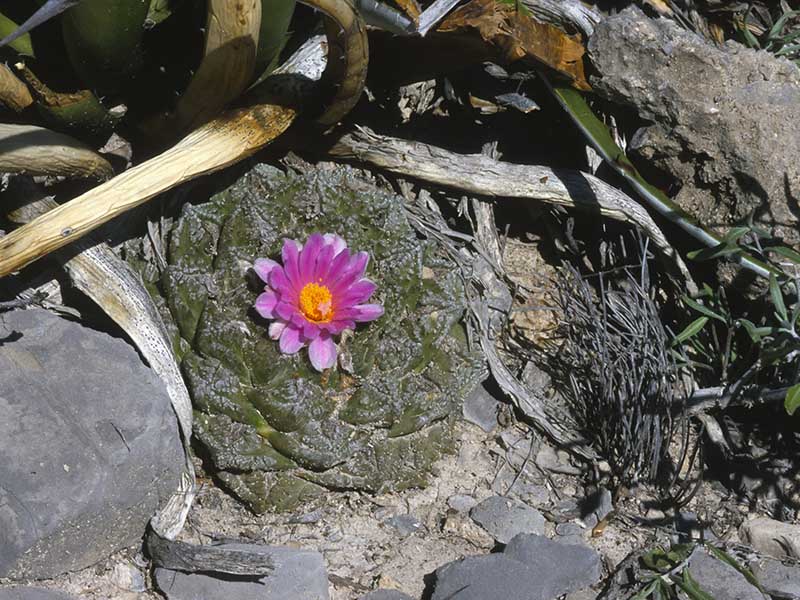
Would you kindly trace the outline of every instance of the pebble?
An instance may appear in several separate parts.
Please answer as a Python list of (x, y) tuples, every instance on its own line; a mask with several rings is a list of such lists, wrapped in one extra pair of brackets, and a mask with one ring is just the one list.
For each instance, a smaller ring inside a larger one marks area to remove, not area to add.
[(478, 504), (470, 512), (470, 517), (480, 525), (500, 543), (506, 544), (516, 535), (520, 533), (529, 533), (544, 534), (545, 528), (545, 519), (540, 512), (518, 501), (498, 496), (491, 496)]
[(489, 391), (484, 382), (476, 386), (472, 392), (465, 398), (462, 410), (464, 419), (469, 422), (479, 427), (487, 433), (491, 433), (497, 426), (497, 415), (501, 404)]
[(384, 524), (391, 526), (404, 538), (409, 536), (423, 529), (423, 525), (417, 517), (408, 514), (404, 514), (391, 517), (385, 520)]
[(447, 503), (450, 508), (459, 512), (466, 512), (473, 508), (478, 502), (473, 496), (461, 494), (457, 494), (449, 497)]
[(226, 576), (222, 574), (218, 577), (203, 573), (188, 573), (160, 568), (155, 569), (154, 578), (158, 587), (166, 596), (168, 600), (228, 599), (243, 600), (264, 600), (273, 598), (283, 600), (329, 600), (328, 579), (323, 556), (318, 552), (287, 547), (250, 544), (224, 544), (219, 547), (255, 553), (271, 558), (275, 570), (261, 579)]

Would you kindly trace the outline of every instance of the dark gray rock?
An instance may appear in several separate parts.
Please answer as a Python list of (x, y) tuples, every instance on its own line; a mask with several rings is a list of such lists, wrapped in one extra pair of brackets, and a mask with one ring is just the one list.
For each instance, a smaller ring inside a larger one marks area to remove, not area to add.
[(540, 512), (520, 502), (499, 496), (492, 496), (479, 503), (470, 512), (470, 517), (501, 543), (507, 543), (515, 536), (520, 533), (527, 533), (544, 534), (545, 526), (545, 520)]
[(490, 554), (485, 556), (470, 557), (449, 563), (436, 570), (436, 580), (435, 587), (431, 600), (551, 600), (541, 592), (541, 581), (531, 568), (523, 563), (500, 554)]
[(788, 60), (778, 59), (766, 52), (750, 50), (732, 41), (718, 47), (667, 19), (649, 19), (635, 6), (599, 22), (588, 44), (590, 56), (600, 75), (591, 79), (594, 90), (609, 99), (632, 108), (653, 125), (643, 128), (630, 140), (629, 148), (680, 180), (682, 187), (675, 200), (706, 224), (723, 228), (743, 221), (754, 212), (756, 221), (796, 246), (800, 240), (796, 207), (800, 186), (800, 70)]
[(184, 461), (176, 419), (162, 383), (127, 342), (37, 309), (1, 314), (0, 322), (0, 372), (3, 376), (0, 391), (0, 510), (0, 578), (46, 578), (88, 566), (140, 540), (151, 516), (176, 489)]
[(760, 591), (750, 584), (740, 572), (729, 564), (725, 563), (710, 555), (703, 549), (694, 552), (689, 561), (689, 571), (692, 577), (704, 592), (708, 593), (715, 600), (765, 600)]
[(154, 575), (156, 584), (169, 600), (265, 600), (269, 599), (292, 600), (329, 600), (328, 579), (322, 555), (317, 552), (286, 547), (243, 544), (224, 544), (219, 547), (256, 553), (270, 558), (275, 570), (269, 575), (260, 579), (245, 579), (240, 577), (214, 576), (198, 573), (186, 573), (160, 568), (155, 569)]
[(588, 587), (599, 581), (601, 574), (601, 563), (599, 555), (592, 549), (583, 545), (574, 545), (553, 541), (540, 535), (520, 534), (510, 541), (503, 552), (505, 556), (526, 564), (538, 578), (543, 597), (550, 598)]
[(764, 590), (773, 597), (788, 600), (800, 600), (800, 567), (783, 564), (777, 560), (765, 559), (751, 566), (752, 571)]
[(465, 398), (462, 410), (464, 419), (476, 425), (488, 433), (494, 430), (497, 425), (497, 414), (501, 403), (488, 391), (484, 382), (479, 385)]
[(360, 598), (359, 600), (414, 600), (412, 597), (402, 592), (395, 590), (383, 589), (379, 589), (368, 593)]
[(62, 592), (45, 588), (24, 586), (14, 586), (10, 587), (0, 587), (0, 600), (74, 600), (74, 598)]

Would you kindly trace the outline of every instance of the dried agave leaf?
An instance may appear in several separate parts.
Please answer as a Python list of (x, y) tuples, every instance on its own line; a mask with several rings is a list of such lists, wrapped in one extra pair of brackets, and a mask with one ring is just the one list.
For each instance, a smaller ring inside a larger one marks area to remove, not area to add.
[(505, 61), (531, 60), (549, 67), (568, 79), (574, 87), (586, 91), (591, 89), (584, 72), (583, 59), (585, 49), (578, 35), (570, 35), (555, 26), (537, 21), (523, 11), (519, 11), (511, 4), (500, 3), (494, 0), (473, 0), (466, 5), (453, 12), (438, 28), (438, 32), (466, 33), (477, 32), (481, 39), (497, 48), (502, 54)]

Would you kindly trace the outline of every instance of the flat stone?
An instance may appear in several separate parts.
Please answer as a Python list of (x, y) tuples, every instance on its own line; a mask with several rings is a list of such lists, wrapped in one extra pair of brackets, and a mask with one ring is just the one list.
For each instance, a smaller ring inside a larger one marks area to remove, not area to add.
[(21, 586), (13, 586), (9, 587), (0, 587), (0, 600), (76, 600), (71, 596), (59, 591), (39, 587)]
[(402, 537), (406, 537), (415, 533), (423, 528), (422, 524), (419, 519), (412, 515), (408, 514), (404, 514), (391, 517), (383, 522), (395, 529)]
[(431, 600), (551, 600), (541, 592), (539, 579), (530, 567), (520, 562), (500, 554), (491, 554), (482, 556), (470, 557), (449, 563), (436, 570), (436, 584)]
[(473, 391), (466, 397), (463, 404), (462, 413), (465, 420), (476, 425), (488, 433), (494, 430), (497, 425), (497, 414), (501, 403), (492, 395), (486, 387), (484, 382), (475, 387)]
[(462, 494), (456, 494), (449, 497), (447, 503), (450, 508), (459, 512), (465, 512), (470, 510), (477, 505), (477, 501), (473, 496)]
[(599, 581), (601, 574), (601, 561), (596, 551), (584, 545), (576, 545), (553, 541), (541, 535), (521, 534), (513, 538), (504, 549), (503, 554), (508, 557), (522, 562), (532, 569), (539, 581), (544, 597), (550, 598), (588, 587)]
[(359, 599), (360, 600), (414, 600), (412, 597), (400, 591), (387, 589), (379, 589), (370, 592)]
[(0, 367), (4, 384), (0, 390), (0, 483), (0, 577), (42, 579), (90, 566), (118, 550), (140, 542), (150, 517), (177, 488), (185, 459), (172, 406), (160, 379), (144, 364), (135, 349), (124, 341), (40, 309), (33, 309), (0, 314)]
[(710, 595), (715, 600), (764, 600), (763, 596), (759, 590), (750, 584), (742, 574), (732, 566), (710, 555), (705, 550), (699, 550), (694, 553), (689, 562), (689, 571), (692, 577), (704, 592)]
[(478, 504), (470, 512), (470, 517), (480, 525), (500, 543), (506, 544), (515, 536), (520, 533), (532, 533), (543, 535), (545, 530), (545, 519), (540, 512), (520, 502), (499, 496), (491, 496)]
[(223, 544), (221, 548), (246, 551), (269, 557), (274, 565), (274, 572), (260, 579), (235, 578), (222, 575), (218, 577), (199, 573), (186, 573), (160, 568), (155, 568), (154, 575), (156, 584), (169, 600), (216, 600), (220, 599), (253, 600), (279, 599), (284, 600), (329, 600), (327, 575), (323, 557), (319, 552), (278, 546), (247, 544)]
[(783, 564), (777, 560), (765, 559), (751, 565), (751, 570), (765, 591), (773, 597), (789, 600), (800, 600), (800, 567)]
[(779, 558), (800, 556), (800, 525), (782, 522), (764, 517), (759, 517), (742, 523), (739, 532), (740, 538), (760, 552)]

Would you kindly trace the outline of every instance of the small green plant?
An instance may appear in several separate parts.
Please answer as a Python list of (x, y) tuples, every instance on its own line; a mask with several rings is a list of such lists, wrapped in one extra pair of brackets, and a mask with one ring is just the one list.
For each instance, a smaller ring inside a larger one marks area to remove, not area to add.
[(750, 6), (746, 13), (735, 21), (735, 27), (740, 41), (751, 48), (765, 50), (777, 56), (782, 56), (800, 64), (800, 10), (792, 10), (784, 0), (772, 8)]
[(763, 391), (782, 392), (786, 410), (791, 415), (800, 405), (800, 284), (800, 254), (791, 248), (779, 245), (764, 245), (769, 234), (752, 225), (731, 229), (718, 246), (689, 253), (689, 257), (699, 261), (716, 259), (746, 251), (761, 256), (775, 266), (778, 273), (794, 272), (794, 277), (771, 275), (765, 294), (749, 305), (746, 312), (732, 310), (724, 288), (713, 289), (706, 284), (698, 295), (683, 298), (685, 304), (696, 316), (674, 337), (673, 344), (686, 365), (694, 371), (700, 381), (712, 385), (725, 387), (728, 400), (753, 385), (760, 379), (770, 381)]
[(708, 544), (679, 543), (666, 548), (660, 546), (646, 552), (639, 557), (639, 566), (638, 578), (645, 583), (629, 600), (678, 600), (678, 598), (687, 597), (691, 600), (715, 600), (704, 588), (702, 581), (697, 581), (692, 575), (690, 569), (693, 556), (697, 553), (706, 551), (715, 558), (739, 571), (751, 585), (763, 592), (763, 588), (750, 570), (724, 549)]

